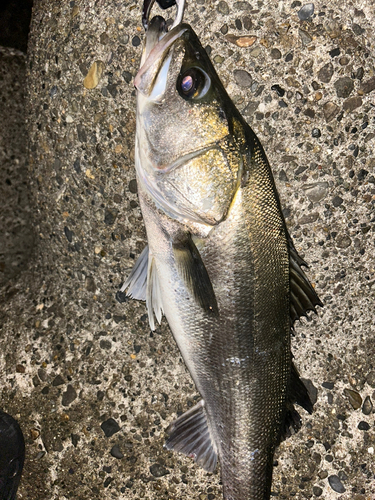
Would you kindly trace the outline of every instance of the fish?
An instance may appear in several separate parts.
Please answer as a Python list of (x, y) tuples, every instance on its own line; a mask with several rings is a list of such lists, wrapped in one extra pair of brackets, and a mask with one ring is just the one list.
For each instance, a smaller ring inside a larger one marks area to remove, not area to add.
[(198, 37), (191, 26), (182, 22), (184, 1), (177, 1), (177, 14), (171, 28), (161, 15), (149, 19), (153, 1), (146, 0), (143, 9), (143, 22), (146, 33), (140, 68), (134, 81), (137, 92), (135, 163), (139, 199), (148, 241), (121, 289), (129, 297), (145, 301), (151, 330), (165, 317), (202, 400), (180, 416), (168, 427), (165, 447), (191, 457), (207, 471), (214, 471), (219, 460), (225, 500), (264, 500), (270, 498), (274, 452), (281, 440), (301, 427), (301, 418), (295, 407), (296, 403), (310, 413), (313, 409), (312, 401), (292, 359), (291, 338), (294, 322), (323, 305), (302, 269), (307, 264), (298, 254), (287, 229), (270, 166), (260, 141), (230, 99)]
[(0, 500), (15, 500), (23, 468), (25, 456), (25, 444), (22, 431), (17, 421), (10, 415), (0, 409)]

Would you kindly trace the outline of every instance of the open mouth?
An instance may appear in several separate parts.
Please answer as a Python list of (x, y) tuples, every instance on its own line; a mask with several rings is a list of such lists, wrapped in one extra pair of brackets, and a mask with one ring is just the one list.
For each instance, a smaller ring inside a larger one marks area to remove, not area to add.
[[(145, 44), (141, 62), (141, 66), (134, 80), (134, 84), (138, 91), (145, 95), (150, 95), (151, 91), (154, 86), (155, 79), (164, 65), (167, 72), (169, 64), (164, 64), (164, 58), (165, 58), (170, 48), (174, 43), (188, 29), (187, 25), (181, 24), (183, 17), (185, 5), (185, 0), (176, 0), (177, 10), (176, 16), (169, 30), (166, 21), (162, 16), (156, 15), (150, 21), (151, 9), (156, 0), (145, 0), (143, 7), (143, 16), (142, 20), (146, 33)], [(160, 5), (165, 8), (173, 3), (174, 0), (157, 0)]]

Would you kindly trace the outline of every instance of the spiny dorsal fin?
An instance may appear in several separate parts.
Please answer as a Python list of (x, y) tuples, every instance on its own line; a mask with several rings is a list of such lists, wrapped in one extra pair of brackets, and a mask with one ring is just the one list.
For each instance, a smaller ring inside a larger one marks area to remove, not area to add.
[(217, 463), (217, 451), (211, 437), (207, 422), (207, 418), (204, 406), (204, 400), (201, 401), (174, 421), (168, 428), (166, 432), (169, 436), (164, 446), (169, 450), (180, 452), (194, 459), (195, 462), (208, 472), (213, 472)]
[(147, 276), (148, 268), (148, 261), (149, 249), (147, 244), (141, 253), (133, 267), (128, 277), (122, 286), (120, 290), (122, 292), (127, 291), (126, 295), (134, 299), (146, 301)]
[(218, 307), (214, 291), (209, 276), (199, 252), (191, 237), (190, 233), (184, 233), (175, 238), (172, 244), (175, 259), (178, 271), (187, 288), (198, 304), (207, 312), (218, 315)]
[(301, 267), (302, 266), (307, 266), (306, 262), (298, 255), (290, 236), (288, 236), (290, 260), (290, 315), (292, 326), (296, 320), (304, 316), (306, 317), (308, 311), (314, 311), (316, 314), (316, 306), (324, 307), (323, 305)]

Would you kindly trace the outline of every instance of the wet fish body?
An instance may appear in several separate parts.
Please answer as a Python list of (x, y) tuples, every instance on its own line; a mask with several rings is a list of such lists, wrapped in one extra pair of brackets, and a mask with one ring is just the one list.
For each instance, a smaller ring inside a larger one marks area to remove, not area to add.
[(230, 100), (197, 36), (188, 24), (178, 24), (167, 33), (164, 20), (159, 17), (153, 19), (148, 28), (142, 64), (135, 81), (138, 92), (137, 115), (136, 164), (139, 199), (147, 232), (148, 246), (141, 255), (123, 288), (134, 298), (146, 300), (151, 328), (155, 329), (154, 314), (159, 322), (164, 314), (195, 384), (203, 400), (170, 425), (166, 447), (187, 454), (208, 471), (213, 471), (219, 458), (225, 500), (262, 500), (270, 498), (273, 457), (276, 445), (291, 429), (300, 427), (300, 418), (293, 405), (295, 401), (311, 412), (312, 404), (292, 362), (290, 336), (292, 322), (321, 303), (300, 267), (304, 262), (297, 254), (286, 228), (269, 164), (260, 142)]

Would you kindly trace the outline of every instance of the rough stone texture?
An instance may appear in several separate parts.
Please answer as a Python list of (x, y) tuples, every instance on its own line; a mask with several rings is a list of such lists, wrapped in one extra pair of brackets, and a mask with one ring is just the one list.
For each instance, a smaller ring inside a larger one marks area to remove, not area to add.
[(0, 47), (0, 91), (1, 95), (0, 116), (0, 196), (2, 203), (0, 214), (0, 225), (1, 229), (0, 244), (0, 286), (6, 283), (20, 272), (25, 266), (32, 252), (34, 239), (34, 232), (32, 227), (31, 198), (28, 186), (28, 179), (26, 154), (27, 136), (25, 124), (25, 104), (24, 100), (25, 80), (25, 54), (13, 49)]
[[(26, 438), (27, 456), (18, 498), (31, 500), (70, 499), (222, 499), (219, 471), (209, 474), (196, 467), (191, 459), (163, 450), (164, 431), (176, 414), (192, 406), (199, 398), (165, 323), (151, 335), (144, 304), (126, 300), (116, 292), (145, 244), (145, 234), (134, 185), (135, 96), (132, 84), (140, 60), (142, 32), (139, 5), (113, 2), (39, 0), (35, 3), (27, 67), (27, 83), (22, 76), (23, 63), (16, 53), (9, 62), (6, 85), (0, 85), (8, 103), (7, 120), (0, 123), (8, 148), (16, 144), (23, 162), (28, 139), (20, 115), (20, 86), (27, 90), (26, 115), (29, 139), (27, 201), (19, 196), (21, 210), (31, 207), (36, 246), (32, 260), (8, 275), (1, 291), (0, 375), (2, 408), (18, 418)], [(374, 313), (374, 216), (375, 190), (373, 153), (374, 149), (374, 10), (370, 1), (353, 6), (348, 0), (340, 1), (314, 2), (314, 17), (302, 23), (297, 16), (302, 2), (260, 2), (252, 14), (249, 35), (258, 37), (251, 49), (228, 43), (219, 31), (226, 22), (232, 31), (235, 17), (249, 15), (248, 2), (220, 2), (190, 3), (184, 19), (195, 27), (204, 47), (210, 45), (212, 58), (221, 61), (218, 70), (230, 95), (259, 136), (273, 168), (287, 222), (298, 250), (311, 266), (307, 273), (326, 306), (317, 316), (296, 326), (293, 349), (299, 372), (318, 387), (317, 403), (311, 417), (301, 410), (304, 425), (299, 433), (281, 444), (276, 456), (272, 489), (276, 498), (301, 500), (315, 495), (328, 500), (339, 498), (331, 485), (342, 485), (340, 500), (375, 498), (374, 443), (374, 410), (355, 410), (343, 392), (346, 388), (374, 401), (375, 374)], [(343, 107), (346, 98), (337, 96), (334, 83), (343, 78), (352, 79), (351, 98), (360, 96), (363, 102), (348, 114)], [(106, 64), (97, 87), (86, 90), (83, 81), (95, 60)], [(232, 73), (242, 67), (253, 77), (251, 90), (237, 86)], [(329, 62), (334, 67), (331, 81), (321, 83), (317, 72)], [(112, 418), (121, 430), (106, 438), (100, 425)], [(18, 168), (12, 186), (22, 185), (26, 169)], [(1, 170), (9, 168), (12, 152), (1, 155)], [(272, 85), (287, 89), (281, 106)], [(12, 212), (1, 232), (5, 233), (20, 213)], [(272, 47), (281, 51), (281, 59), (271, 58)], [(26, 253), (26, 235), (16, 248)], [(21, 225), (20, 234), (29, 235), (29, 223)], [(320, 129), (321, 137), (311, 138), (312, 128)], [(289, 76), (299, 84), (295, 87), (285, 84)], [(125, 457), (112, 456), (115, 445)], [(339, 55), (350, 60), (342, 67)], [(19, 195), (9, 191), (10, 201)]]

